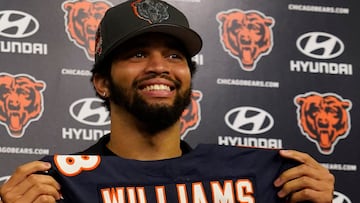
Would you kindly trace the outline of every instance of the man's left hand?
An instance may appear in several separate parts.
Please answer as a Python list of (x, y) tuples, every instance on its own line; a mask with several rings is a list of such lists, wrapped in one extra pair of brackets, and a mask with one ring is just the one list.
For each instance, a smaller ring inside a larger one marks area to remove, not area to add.
[(285, 158), (290, 158), (301, 163), (297, 166), (289, 169), (285, 171), (275, 180), (274, 185), (277, 187), (282, 187), (280, 191), (278, 192), (278, 196), (282, 198), (287, 197), (289, 203), (293, 203), (305, 201), (309, 201), (315, 203), (331, 203), (333, 199), (333, 195), (335, 179), (334, 175), (329, 172), (329, 170), (324, 167), (320, 164), (308, 154), (293, 150), (280, 150), (280, 155)]

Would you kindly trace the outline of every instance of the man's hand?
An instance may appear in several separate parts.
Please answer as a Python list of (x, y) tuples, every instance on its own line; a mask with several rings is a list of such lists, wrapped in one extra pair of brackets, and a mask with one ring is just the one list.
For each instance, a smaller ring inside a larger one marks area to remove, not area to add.
[(17, 168), (15, 172), (12, 174), (11, 178), (0, 187), (0, 195), (3, 203), (31, 203), (53, 203), (61, 197), (60, 190), (60, 185), (51, 176), (47, 175), (35, 174), (38, 172), (44, 172), (50, 169), (51, 165), (48, 163), (39, 161), (35, 161), (23, 165)]
[(282, 187), (278, 194), (279, 197), (289, 197), (289, 203), (294, 203), (304, 201), (309, 201), (315, 203), (331, 203), (333, 199), (333, 195), (335, 179), (333, 175), (325, 168), (310, 156), (308, 154), (292, 150), (280, 150), (280, 155), (283, 157), (292, 159), (297, 161), (301, 163), (301, 164), (295, 167), (289, 169), (284, 172), (275, 180), (274, 185), (277, 187)]

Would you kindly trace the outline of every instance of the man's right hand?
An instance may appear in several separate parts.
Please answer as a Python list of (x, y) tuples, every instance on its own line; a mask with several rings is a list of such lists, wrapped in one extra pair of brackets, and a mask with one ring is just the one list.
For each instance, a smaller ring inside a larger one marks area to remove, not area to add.
[(61, 196), (60, 191), (60, 185), (54, 178), (49, 175), (42, 175), (37, 173), (44, 172), (50, 169), (52, 167), (49, 163), (38, 161), (33, 162), (27, 163), (18, 167), (15, 172), (11, 175), (10, 179), (6, 182), (0, 187), (0, 196), (3, 203), (53, 203), (60, 199)]

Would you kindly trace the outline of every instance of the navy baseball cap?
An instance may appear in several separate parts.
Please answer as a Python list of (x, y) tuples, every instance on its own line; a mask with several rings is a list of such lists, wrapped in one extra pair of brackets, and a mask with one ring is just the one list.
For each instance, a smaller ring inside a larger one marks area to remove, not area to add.
[(139, 35), (150, 32), (157, 32), (167, 34), (175, 37), (182, 42), (187, 52), (192, 56), (196, 55), (201, 50), (202, 44), (202, 40), (198, 33), (193, 30), (189, 27), (189, 23), (185, 15), (180, 11), (171, 5), (161, 0), (129, 0), (107, 10), (102, 20), (101, 21), (96, 34), (95, 51), (95, 64), (99, 64), (105, 59), (118, 47), (127, 40)]

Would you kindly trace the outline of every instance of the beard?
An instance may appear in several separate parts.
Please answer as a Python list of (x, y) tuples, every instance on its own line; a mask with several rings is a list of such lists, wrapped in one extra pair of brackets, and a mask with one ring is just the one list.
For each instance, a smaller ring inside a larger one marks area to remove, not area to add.
[[(141, 122), (143, 130), (144, 130), (152, 134), (159, 132), (168, 128), (178, 121), (186, 107), (190, 104), (191, 98), (191, 92), (192, 90), (191, 85), (185, 92), (181, 94), (177, 91), (175, 97), (175, 99), (172, 105), (160, 104), (150, 104), (146, 102), (142, 96), (138, 93), (137, 88), (136, 82), (133, 84), (131, 89), (127, 89), (115, 84), (111, 77), (109, 84), (110, 93), (110, 100), (115, 104), (123, 107), (139, 121)], [(132, 95), (130, 91), (135, 92)], [(181, 86), (178, 83), (177, 87)]]

